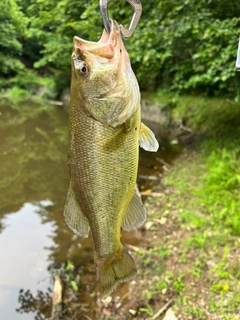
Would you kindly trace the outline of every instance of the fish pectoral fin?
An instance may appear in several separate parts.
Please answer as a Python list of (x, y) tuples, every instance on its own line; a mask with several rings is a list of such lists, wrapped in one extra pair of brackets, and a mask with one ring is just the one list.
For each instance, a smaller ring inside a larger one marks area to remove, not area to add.
[(139, 143), (140, 147), (147, 151), (155, 152), (158, 150), (159, 146), (158, 142), (155, 137), (154, 133), (145, 125), (142, 123), (141, 122), (140, 128), (139, 139)]
[(137, 193), (136, 190), (131, 201), (123, 218), (122, 225), (122, 229), (126, 231), (131, 231), (136, 229), (140, 227), (146, 220), (146, 210), (143, 204), (141, 199)]
[(68, 191), (64, 209), (64, 217), (66, 222), (69, 227), (73, 232), (81, 237), (86, 238), (87, 238), (89, 233), (89, 229), (90, 229), (88, 220), (83, 213), (80, 208), (76, 200), (74, 192), (70, 184)]

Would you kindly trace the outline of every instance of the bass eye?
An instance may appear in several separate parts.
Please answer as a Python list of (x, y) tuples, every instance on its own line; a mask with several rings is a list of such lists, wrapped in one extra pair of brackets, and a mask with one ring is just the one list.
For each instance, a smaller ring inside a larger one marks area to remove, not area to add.
[(80, 69), (80, 70), (82, 73), (86, 73), (87, 72), (87, 68), (84, 64)]
[(74, 61), (74, 63), (76, 71), (82, 75), (84, 75), (84, 76), (88, 74), (89, 70), (88, 71), (88, 66), (86, 65), (84, 61), (82, 61), (78, 56)]

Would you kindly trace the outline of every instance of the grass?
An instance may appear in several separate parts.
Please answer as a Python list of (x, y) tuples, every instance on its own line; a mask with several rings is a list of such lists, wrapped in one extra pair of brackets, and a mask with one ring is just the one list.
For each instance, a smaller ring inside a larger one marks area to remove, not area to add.
[[(238, 176), (239, 165), (228, 156), (223, 158), (221, 154), (210, 153), (206, 154), (196, 155), (196, 161), (192, 160), (191, 168), (186, 171), (184, 167), (179, 169), (177, 165), (165, 180), (165, 184), (169, 184), (175, 188), (175, 191), (182, 200), (181, 207), (177, 220), (181, 229), (189, 230), (188, 235), (186, 240), (182, 240), (182, 244), (186, 248), (180, 254), (180, 263), (188, 265), (188, 272), (194, 280), (199, 282), (206, 278), (208, 283), (206, 287), (209, 292), (211, 299), (208, 300), (208, 307), (210, 315), (216, 313), (220, 317), (227, 319), (237, 319), (240, 298), (239, 265), (240, 232), (239, 225), (239, 187)], [(185, 313), (196, 316), (197, 309), (199, 312), (198, 319), (210, 319), (210, 316), (203, 317), (203, 312), (197, 307), (190, 309), (188, 305), (184, 310)], [(187, 254), (192, 251), (196, 252), (194, 262), (187, 261)], [(199, 165), (204, 166), (205, 173), (196, 179), (196, 173), (199, 169)], [(173, 283), (173, 287), (176, 293), (181, 293), (176, 287), (176, 283), (180, 283), (180, 278), (178, 282)], [(178, 299), (176, 305), (181, 304), (184, 299)], [(193, 180), (194, 176), (194, 187), (188, 182)], [(224, 153), (228, 155), (232, 152), (224, 150)], [(224, 160), (225, 162), (222, 171), (221, 164)], [(173, 178), (178, 174), (178, 179)]]

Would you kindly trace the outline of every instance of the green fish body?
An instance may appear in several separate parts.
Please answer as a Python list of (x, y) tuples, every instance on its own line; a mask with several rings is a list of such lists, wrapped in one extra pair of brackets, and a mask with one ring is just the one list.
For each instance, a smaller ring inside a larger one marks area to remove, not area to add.
[(118, 282), (125, 282), (131, 280), (136, 274), (136, 268), (133, 260), (120, 241), (120, 234), (121, 228), (128, 231), (134, 230), (142, 225), (146, 219), (146, 211), (141, 200), (135, 191), (138, 163), (138, 154), (139, 144), (145, 149), (151, 151), (157, 151), (158, 145), (152, 132), (140, 122), (140, 95), (137, 81), (133, 73), (127, 53), (122, 41), (117, 23), (113, 21), (110, 36), (104, 32), (98, 43), (85, 41), (77, 37), (74, 38), (74, 51), (72, 57), (71, 103), (69, 116), (70, 124), (69, 160), (70, 183), (64, 211), (65, 219), (70, 228), (81, 237), (88, 237), (90, 229), (94, 244), (97, 279), (101, 295), (105, 297), (110, 294)]

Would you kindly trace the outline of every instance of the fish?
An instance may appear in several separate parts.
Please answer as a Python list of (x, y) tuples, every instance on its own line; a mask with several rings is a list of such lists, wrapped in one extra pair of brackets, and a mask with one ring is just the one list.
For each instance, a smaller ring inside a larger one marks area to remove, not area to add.
[(67, 224), (78, 236), (86, 238), (91, 231), (94, 247), (94, 254), (97, 282), (100, 293), (103, 298), (111, 294), (118, 283), (127, 282), (134, 278), (137, 272), (134, 260), (120, 241), (121, 229), (131, 231), (140, 227), (146, 221), (146, 210), (135, 188), (138, 168), (139, 146), (149, 151), (157, 151), (158, 143), (152, 131), (141, 122), (140, 107), (140, 92), (138, 83), (131, 66), (130, 60), (121, 37), (120, 28), (116, 21), (111, 20), (111, 31), (109, 35), (104, 29), (101, 39), (97, 42), (88, 41), (75, 36), (71, 62), (72, 70), (69, 118), (69, 138), (68, 161), (70, 181), (64, 209), (64, 216)]

